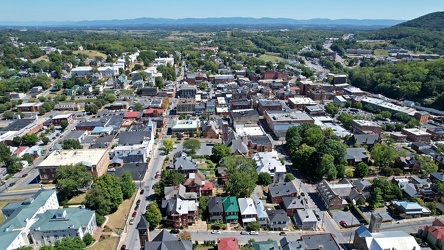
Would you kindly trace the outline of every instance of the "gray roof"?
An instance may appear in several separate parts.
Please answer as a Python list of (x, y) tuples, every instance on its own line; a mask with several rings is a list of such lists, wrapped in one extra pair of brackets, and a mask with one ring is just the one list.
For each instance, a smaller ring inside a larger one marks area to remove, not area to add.
[(354, 142), (355, 144), (366, 145), (372, 145), (379, 141), (379, 134), (357, 134), (353, 135)]
[(230, 112), (231, 116), (234, 120), (245, 117), (253, 117), (257, 119), (259, 119), (259, 114), (257, 110), (251, 109), (252, 110), (238, 111)]
[(1, 130), (4, 131), (19, 131), (24, 128), (31, 124), (36, 120), (33, 119), (17, 119), (11, 123), (6, 127), (3, 129)]
[(444, 173), (442, 172), (434, 172), (430, 174), (430, 176), (440, 181), (440, 182), (444, 182)]
[(77, 140), (81, 137), (87, 132), (83, 130), (73, 130), (75, 131), (70, 131), (63, 139), (63, 140), (72, 139)]
[(190, 170), (194, 170), (198, 168), (198, 165), (193, 161), (192, 161), (191, 157), (187, 157), (187, 156), (182, 154), (182, 156), (180, 157), (175, 158), (173, 163), (173, 167), (176, 171), (181, 170), (181, 171)]
[(267, 210), (268, 218), (269, 216), (270, 224), (271, 224), (274, 222), (281, 222), (283, 221), (288, 222), (289, 219), (286, 212), (282, 209), (278, 209), (276, 210)]
[(234, 138), (236, 139), (231, 140), (228, 146), (230, 147), (232, 154), (241, 153), (239, 154), (244, 154), (248, 152), (248, 148), (246, 144), (240, 139)]
[(368, 158), (368, 156), (366, 154), (366, 149), (364, 148), (347, 148), (346, 150), (346, 154), (345, 159), (348, 160), (354, 160), (357, 162), (361, 162), (364, 158)]
[(305, 203), (303, 198), (301, 196), (297, 197), (284, 197), (282, 198), (283, 208), (287, 210), (288, 209), (304, 209), (306, 204)]
[(302, 235), (301, 234), (302, 241), (303, 239), (307, 246), (307, 249), (320, 249), (321, 245), (324, 249), (333, 250), (340, 250), (342, 249), (336, 241), (336, 240), (331, 233), (325, 233), (323, 234)]
[(371, 186), (371, 184), (368, 180), (364, 179), (358, 179), (356, 180), (352, 183), (360, 189), (360, 190), (364, 190), (366, 188)]
[(297, 225), (301, 225), (304, 223), (310, 223), (317, 222), (317, 219), (312, 209), (301, 209), (303, 210), (298, 210), (298, 212), (293, 216), (295, 220)]
[(272, 143), (269, 137), (265, 135), (258, 135), (256, 136), (248, 136), (248, 139), (253, 143), (259, 145), (272, 145)]
[(269, 188), (269, 192), (272, 197), (286, 196), (297, 192), (295, 185), (291, 182), (283, 182), (279, 183), (271, 184), (267, 187)]
[(119, 135), (119, 145), (133, 145), (142, 144), (144, 138), (150, 138), (151, 134), (151, 132), (149, 131), (131, 131), (127, 132), (125, 131), (126, 132), (121, 132)]
[(280, 243), (282, 250), (303, 250), (307, 249), (304, 241), (299, 239), (295, 241), (291, 241), (285, 237), (280, 240)]
[(164, 229), (150, 242), (146, 242), (145, 245), (145, 250), (192, 250), (192, 242), (189, 240), (182, 240), (177, 238), (169, 233)]
[(119, 128), (121, 125), (123, 121), (124, 115), (112, 115), (110, 119), (106, 125), (108, 127), (114, 127)]
[(214, 197), (209, 197), (207, 203), (209, 213), (219, 212), (223, 213), (223, 207), (222, 198), (218, 196)]

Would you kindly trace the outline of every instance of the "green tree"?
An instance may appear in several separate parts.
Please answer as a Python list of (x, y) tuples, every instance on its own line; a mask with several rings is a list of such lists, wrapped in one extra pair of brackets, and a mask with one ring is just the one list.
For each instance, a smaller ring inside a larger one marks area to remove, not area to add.
[(333, 180), (336, 179), (337, 171), (334, 164), (334, 157), (328, 154), (324, 154), (321, 159), (319, 166), (319, 171), (318, 169), (320, 175), (327, 175), (327, 179), (329, 180)]
[(148, 205), (145, 215), (144, 214), (145, 218), (149, 223), (150, 230), (152, 230), (156, 228), (160, 223), (162, 220), (162, 215), (160, 210), (155, 202), (153, 202)]
[(15, 136), (12, 141), (13, 145), (14, 146), (18, 147), (19, 146), (22, 144), (22, 138), (18, 136)]
[(186, 230), (182, 230), (182, 232), (181, 230), (177, 236), (177, 238), (181, 239), (182, 240), (191, 240), (192, 238), (191, 234), (187, 231)]
[(22, 137), (22, 144), (28, 146), (34, 146), (39, 140), (38, 136), (35, 134), (27, 134)]
[(87, 233), (83, 236), (83, 242), (84, 242), (86, 246), (88, 246), (94, 242), (95, 240), (91, 234)]
[(164, 85), (164, 81), (162, 77), (156, 77), (155, 80), (155, 86), (159, 88), (159, 89), (163, 89)]
[(40, 247), (39, 250), (54, 250), (55, 248), (51, 245), (47, 245)]
[(98, 106), (94, 104), (89, 104), (91, 105), (85, 105), (85, 111), (90, 113), (93, 114), (97, 114), (97, 113), (99, 109), (99, 107)]
[(174, 145), (174, 141), (172, 139), (168, 138), (167, 140), (166, 138), (163, 142), (164, 149), (165, 153), (166, 154), (168, 155), (173, 149)]
[(213, 228), (216, 229), (220, 229), (225, 227), (225, 223), (221, 220), (216, 220), (213, 225)]
[(60, 123), (60, 126), (64, 129), (66, 129), (69, 125), (68, 121), (64, 120), (63, 119)]
[(66, 237), (64, 238), (60, 241), (56, 241), (54, 247), (55, 250), (83, 250), (86, 246), (86, 244), (82, 241), (80, 237), (77, 236), (73, 238), (69, 237)]
[(13, 119), (14, 115), (15, 114), (11, 111), (5, 111), (3, 114), (3, 116), (4, 118), (10, 120), (8, 119)]
[(309, 146), (317, 148), (320, 143), (321, 143), (324, 136), (324, 134), (320, 127), (309, 127), (303, 134), (303, 138), (302, 142), (308, 145)]
[(41, 137), (42, 142), (45, 146), (46, 145), (49, 143), (50, 139), (45, 135), (46, 136)]
[(110, 94), (106, 95), (106, 98), (105, 98), (108, 102), (112, 103), (112, 102), (116, 101), (117, 98), (116, 97), (114, 94)]
[(272, 183), (272, 180), (270, 174), (269, 174), (265, 172), (262, 172), (258, 174), (258, 180), (257, 184), (264, 186), (267, 186)]
[(293, 174), (291, 173), (286, 173), (285, 176), (285, 180), (283, 181), (287, 182), (290, 182), (294, 180), (295, 178)]
[(87, 186), (91, 183), (92, 179), (91, 173), (87, 169), (83, 164), (79, 163), (74, 165), (63, 165), (57, 168), (55, 173), (55, 177), (57, 181), (56, 187), (58, 191), (58, 193), (60, 200), (67, 200), (78, 194), (79, 194), (79, 189), (83, 188)]
[(346, 129), (350, 129), (353, 119), (353, 115), (346, 113), (341, 113), (338, 118), (338, 119), (343, 125)]
[(328, 139), (318, 147), (318, 151), (322, 154), (328, 154), (334, 157), (334, 164), (337, 165), (344, 161), (344, 158), (346, 154), (346, 148), (345, 144), (339, 141), (331, 139)]
[(93, 184), (91, 191), (86, 194), (85, 201), (85, 205), (100, 214), (105, 215), (116, 211), (118, 207), (123, 201), (123, 196), (119, 180), (115, 177), (109, 174), (105, 174), (96, 179)]
[(247, 230), (252, 231), (259, 231), (261, 227), (260, 223), (256, 221), (252, 222), (249, 222), (247, 225)]
[(23, 155), (22, 159), (28, 162), (29, 163), (33, 162), (34, 160), (34, 156), (30, 154), (26, 153), (28, 154)]
[(122, 192), (123, 198), (123, 199), (127, 199), (131, 197), (135, 192), (137, 188), (135, 183), (134, 182), (130, 173), (131, 172), (126, 171), (122, 176), (120, 180), (120, 184)]
[(361, 162), (360, 163), (359, 162), (355, 168), (354, 175), (354, 177), (361, 178), (368, 176), (369, 170), (367, 163)]
[(216, 143), (213, 147), (212, 149), (212, 153), (211, 158), (213, 162), (217, 163), (223, 158), (231, 155), (231, 149), (227, 146), (224, 144), (220, 143)]
[(139, 112), (144, 110), (144, 108), (142, 104), (138, 102), (137, 101), (134, 105), (134, 110)]
[(80, 143), (80, 142), (74, 139), (65, 139), (62, 144), (62, 148), (66, 150), (71, 149), (82, 149), (83, 147)]
[(294, 155), (292, 154), (297, 150), (300, 145), (302, 141), (302, 138), (300, 134), (299, 135), (299, 130), (298, 126), (292, 126), (294, 127), (290, 127), (286, 132), (286, 148), (290, 155)]
[(371, 187), (372, 190), (376, 189), (374, 188), (379, 188), (382, 192), (382, 196), (384, 200), (388, 200), (388, 201), (396, 199), (401, 199), (402, 197), (402, 191), (397, 184), (392, 183), (392, 182), (385, 177), (381, 177), (379, 178), (375, 178)]
[(415, 155), (415, 157), (419, 164), (423, 175), (428, 177), (428, 176), (430, 173), (438, 171), (438, 167), (436, 163), (434, 162), (433, 158), (427, 155)]
[(309, 146), (305, 144), (302, 144), (297, 151), (293, 154), (292, 159), (293, 166), (297, 168), (302, 174), (309, 176), (323, 176), (323, 172), (322, 174), (317, 173), (316, 168), (317, 168), (316, 161), (316, 152), (317, 152), (316, 148)]
[(183, 148), (188, 149), (192, 155), (196, 153), (196, 150), (200, 149), (201, 146), (199, 141), (195, 139), (187, 139), (183, 144)]
[(225, 191), (230, 195), (238, 197), (249, 197), (254, 190), (258, 177), (257, 173), (255, 169), (253, 160), (242, 156), (236, 156), (232, 157), (230, 156), (222, 159), (221, 165), (227, 168), (227, 182), (225, 186)]
[(375, 209), (383, 206), (383, 201), (381, 188), (377, 187), (372, 190), (372, 191), (369, 198), (369, 205), (371, 209)]
[(437, 145), (437, 150), (435, 150), (439, 153), (444, 153), (444, 143), (440, 143), (438, 144)]
[(157, 186), (156, 184), (156, 188), (155, 193), (157, 194), (158, 198), (163, 198), (164, 194), (164, 187), (169, 186), (176, 186), (183, 183), (185, 179), (185, 177), (181, 174), (173, 170), (167, 169), (162, 172), (160, 181), (159, 181)]
[(339, 111), (339, 108), (335, 105), (332, 103), (327, 103), (329, 104), (325, 105), (325, 110), (327, 113), (332, 115), (332, 116), (336, 115)]
[(381, 168), (384, 167), (388, 167), (391, 162), (393, 162), (397, 155), (396, 151), (391, 147), (387, 144), (383, 143), (378, 143), (373, 146), (373, 147), (370, 153), (372, 161), (373, 160), (375, 164), (375, 165)]

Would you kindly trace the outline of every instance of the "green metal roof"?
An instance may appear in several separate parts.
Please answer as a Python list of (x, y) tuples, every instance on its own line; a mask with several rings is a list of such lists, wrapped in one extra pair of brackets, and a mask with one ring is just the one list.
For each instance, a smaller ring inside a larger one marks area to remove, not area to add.
[(224, 208), (225, 213), (232, 212), (238, 212), (239, 210), (239, 209), (236, 198), (237, 197), (231, 196), (227, 197), (222, 197), (222, 200)]
[(37, 215), (36, 218), (39, 220), (31, 226), (30, 230), (44, 231), (65, 230), (69, 228), (79, 228), (88, 225), (94, 215), (94, 211), (88, 209), (76, 208), (66, 208), (62, 209), (58, 209), (48, 210), (45, 213)]
[(3, 232), (0, 234), (0, 242), (1, 242), (0, 246), (0, 250), (7, 250), (7, 249), (16, 238), (20, 235), (21, 231), (19, 230), (15, 231), (11, 231)]

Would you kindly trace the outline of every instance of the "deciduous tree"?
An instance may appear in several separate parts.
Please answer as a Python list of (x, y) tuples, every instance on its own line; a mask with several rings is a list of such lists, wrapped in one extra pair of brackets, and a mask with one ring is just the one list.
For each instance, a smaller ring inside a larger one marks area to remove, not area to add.
[(92, 175), (83, 164), (79, 163), (74, 165), (63, 165), (57, 168), (55, 173), (55, 177), (57, 181), (56, 187), (58, 191), (58, 194), (61, 200), (65, 200), (69, 199), (75, 195), (79, 194), (79, 189), (83, 188), (90, 184), (92, 180)]
[(231, 155), (231, 149), (227, 146), (224, 144), (220, 143), (216, 143), (213, 147), (212, 149), (212, 153), (211, 157), (213, 162), (217, 163), (223, 158)]
[(127, 199), (131, 197), (135, 192), (137, 188), (130, 173), (131, 172), (126, 171), (122, 176), (120, 180), (120, 184), (122, 192), (123, 198), (123, 199)]
[(162, 215), (160, 210), (155, 202), (153, 202), (148, 205), (145, 215), (144, 214), (145, 218), (149, 223), (150, 230), (152, 230), (156, 228), (160, 223), (162, 220)]
[(174, 141), (172, 139), (168, 138), (167, 140), (166, 138), (163, 142), (164, 149), (165, 153), (166, 154), (168, 155), (172, 150), (174, 146)]
[(200, 149), (201, 146), (199, 141), (194, 139), (188, 139), (183, 143), (183, 147), (186, 149), (190, 150), (191, 154), (195, 154), (196, 152), (196, 150)]
[(369, 169), (367, 164), (363, 162), (361, 162), (356, 165), (354, 173), (354, 176), (358, 178), (362, 178), (368, 176)]

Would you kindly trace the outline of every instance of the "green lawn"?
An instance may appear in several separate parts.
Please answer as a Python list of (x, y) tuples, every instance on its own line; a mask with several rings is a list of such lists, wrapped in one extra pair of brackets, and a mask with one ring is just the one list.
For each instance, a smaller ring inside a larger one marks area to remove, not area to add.
[(132, 90), (124, 89), (126, 90), (122, 90), (119, 92), (123, 95), (132, 95), (133, 94), (133, 90)]
[(274, 55), (268, 54), (264, 54), (266, 55), (262, 55), (258, 58), (261, 60), (266, 61), (277, 62), (275, 61), (279, 62), (281, 61), (284, 62), (285, 60), (284, 58)]
[(377, 56), (388, 56), (388, 52), (387, 50), (379, 49), (375, 49), (374, 51), (374, 55)]

